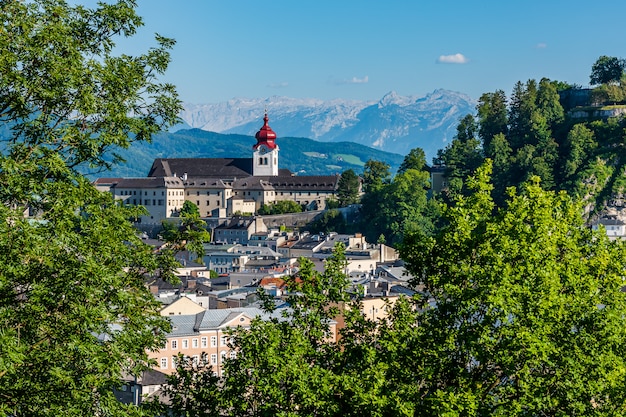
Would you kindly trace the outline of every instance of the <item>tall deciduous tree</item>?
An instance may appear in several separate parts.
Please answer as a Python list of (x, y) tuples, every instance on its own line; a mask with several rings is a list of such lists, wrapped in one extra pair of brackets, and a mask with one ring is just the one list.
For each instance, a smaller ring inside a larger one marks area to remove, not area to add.
[[(0, 151), (0, 415), (24, 416), (29, 415), (51, 416), (118, 415), (137, 413), (114, 400), (112, 391), (124, 373), (136, 373), (147, 366), (146, 350), (160, 347), (168, 323), (158, 315), (158, 305), (143, 284), (144, 275), (159, 269), (166, 277), (173, 265), (171, 256), (156, 257), (137, 236), (127, 219), (139, 216), (143, 210), (118, 206), (110, 195), (99, 192), (76, 170), (80, 167), (100, 168), (107, 165), (108, 151), (145, 139), (176, 120), (179, 103), (173, 86), (157, 81), (168, 65), (171, 40), (157, 36), (157, 46), (140, 56), (114, 55), (115, 37), (132, 35), (141, 24), (132, 0), (103, 3), (92, 9), (68, 4), (60, 0), (3, 1), (0, 3), (0, 122), (10, 127), (10, 136)], [(25, 220), (24, 210), (30, 210), (36, 217)]]
[(363, 192), (366, 193), (375, 192), (383, 188), (391, 182), (391, 173), (389, 164), (381, 161), (369, 160), (365, 163), (363, 177)]
[(618, 83), (620, 80), (626, 68), (626, 60), (615, 57), (603, 56), (599, 57), (593, 65), (590, 77), (590, 84), (594, 85), (603, 84)]
[(414, 148), (404, 157), (403, 161), (398, 169), (398, 174), (401, 174), (405, 172), (410, 169), (419, 170), (423, 170), (426, 165), (426, 158), (423, 149), (419, 148)]
[(415, 234), (406, 240), (402, 255), (417, 284), (424, 285), (430, 307), (418, 316), (420, 322), (405, 336), (407, 352), (398, 355), (411, 358), (412, 364), (404, 362), (399, 369), (392, 369), (391, 375), (407, 375), (395, 388), (412, 393), (406, 400), (415, 405), (415, 415), (470, 415), (481, 416), (504, 415), (623, 415), (626, 396), (625, 356), (626, 328), (626, 296), (623, 291), (623, 266), (626, 259), (626, 247), (622, 241), (610, 241), (604, 233), (593, 233), (582, 221), (582, 207), (565, 194), (543, 191), (536, 177), (510, 198), (505, 209), (496, 210), (490, 195), (488, 166), (479, 170), (473, 182), (474, 194), (444, 211), (449, 225), (435, 238), (426, 239)]

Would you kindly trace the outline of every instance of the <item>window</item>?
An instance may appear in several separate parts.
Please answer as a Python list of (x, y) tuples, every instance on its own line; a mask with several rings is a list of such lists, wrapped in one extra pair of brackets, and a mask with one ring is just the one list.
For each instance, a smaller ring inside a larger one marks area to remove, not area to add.
[(235, 359), (236, 357), (236, 352), (237, 351), (234, 350), (230, 351), (230, 357), (231, 359)]
[(177, 340), (172, 340), (171, 343), (171, 349), (177, 349)]
[(192, 339), (192, 348), (198, 348), (198, 340), (199, 339), (196, 338)]
[(223, 363), (224, 363), (225, 360), (227, 356), (226, 351), (221, 351), (220, 356), (220, 362)]
[(192, 364), (194, 365), (198, 365), (199, 363), (199, 356), (197, 355), (193, 355), (192, 358)]
[(172, 356), (172, 368), (175, 369), (176, 369), (177, 363), (177, 356)]
[(200, 191), (197, 191), (197, 196), (201, 195), (200, 194)]
[(160, 361), (160, 368), (163, 369), (167, 369), (168, 363), (167, 364), (168, 360), (167, 357), (162, 357)]
[(220, 338), (220, 346), (225, 346), (227, 345), (228, 337), (229, 336), (223, 335)]
[(201, 346), (202, 348), (206, 348), (207, 347), (208, 339), (207, 337), (202, 337), (201, 340)]
[(211, 364), (212, 365), (217, 365), (217, 354), (213, 353), (215, 354), (211, 354), (211, 360), (210, 358)]
[(217, 336), (211, 336), (211, 347), (216, 347), (217, 345)]
[(183, 339), (182, 342), (182, 347), (183, 349), (187, 349), (189, 347), (189, 343), (188, 339)]

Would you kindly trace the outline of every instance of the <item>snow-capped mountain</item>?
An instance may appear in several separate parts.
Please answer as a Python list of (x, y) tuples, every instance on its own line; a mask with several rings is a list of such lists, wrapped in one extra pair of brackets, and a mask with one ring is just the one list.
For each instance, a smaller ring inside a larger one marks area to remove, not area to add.
[(231, 133), (254, 135), (261, 125), (264, 111), (268, 112), (272, 129), (281, 137), (304, 137), (322, 141), (351, 141), (390, 152), (405, 154), (413, 148), (421, 147), (429, 158), (434, 157), (438, 149), (443, 148), (455, 135), (458, 121), (469, 113), (475, 114), (476, 101), (465, 94), (439, 89), (423, 97), (411, 96), (401, 96), (392, 91), (377, 101), (360, 101), (336, 99), (329, 101), (314, 99), (299, 99), (275, 96), (264, 99), (238, 98), (215, 104), (185, 104), (181, 117), (186, 126), (221, 133)]

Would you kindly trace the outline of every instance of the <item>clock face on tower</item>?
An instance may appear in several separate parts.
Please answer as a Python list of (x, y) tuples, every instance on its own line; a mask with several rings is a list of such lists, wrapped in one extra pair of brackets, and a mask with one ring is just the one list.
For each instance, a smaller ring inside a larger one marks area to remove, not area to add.
[(268, 152), (268, 148), (264, 145), (260, 145), (262, 146), (259, 146), (259, 152), (260, 154), (264, 154)]

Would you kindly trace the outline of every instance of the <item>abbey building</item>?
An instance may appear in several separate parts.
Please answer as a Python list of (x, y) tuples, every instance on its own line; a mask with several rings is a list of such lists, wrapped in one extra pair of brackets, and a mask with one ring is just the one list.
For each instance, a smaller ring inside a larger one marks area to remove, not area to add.
[(279, 169), (279, 147), (276, 143), (276, 134), (268, 124), (268, 117), (265, 113), (264, 123), (255, 136), (257, 142), (252, 147), (251, 158), (163, 158), (155, 159), (147, 176), (142, 178), (100, 178), (94, 183), (101, 189), (111, 191), (116, 198), (130, 205), (143, 205), (150, 213), (137, 220), (144, 224), (159, 223), (165, 219), (178, 216), (185, 201), (190, 201), (197, 205), (202, 217), (228, 217), (238, 213), (255, 213), (262, 205), (284, 200), (295, 201), (307, 210), (317, 210), (325, 208), (327, 200), (335, 195), (339, 176), (298, 176), (285, 169)]

